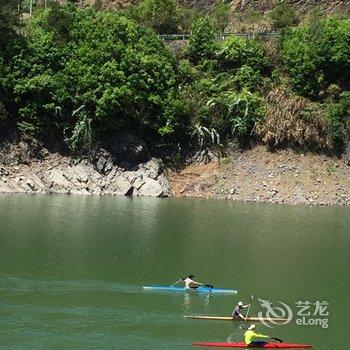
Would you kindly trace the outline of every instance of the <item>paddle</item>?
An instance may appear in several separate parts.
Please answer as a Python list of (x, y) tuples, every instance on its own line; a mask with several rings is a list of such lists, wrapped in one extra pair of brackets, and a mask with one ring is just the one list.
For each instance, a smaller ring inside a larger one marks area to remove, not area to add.
[(279, 338), (274, 337), (270, 337), (270, 339), (277, 341), (279, 343), (283, 343), (283, 340)]
[(181, 278), (175, 282), (172, 284), (171, 283), (171, 287), (172, 287), (176, 284), (180, 282), (184, 282), (182, 281), (185, 279)]
[(212, 292), (212, 290), (210, 289), (214, 288), (212, 285), (208, 284), (201, 284), (198, 286), (192, 287), (190, 288), (196, 289), (200, 287), (201, 287), (208, 290), (211, 294)]
[(214, 287), (213, 285), (200, 283), (199, 285), (196, 285), (189, 288), (195, 289), (200, 287), (205, 288), (214, 288)]
[(248, 318), (248, 317), (250, 309), (252, 303), (254, 298), (254, 294), (252, 294), (250, 298), (250, 302), (247, 312), (245, 319), (246, 321)]

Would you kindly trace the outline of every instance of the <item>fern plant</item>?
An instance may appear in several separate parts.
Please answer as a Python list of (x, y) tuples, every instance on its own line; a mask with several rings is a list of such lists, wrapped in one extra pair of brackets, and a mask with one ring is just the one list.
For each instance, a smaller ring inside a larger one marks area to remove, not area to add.
[[(88, 118), (85, 112), (85, 105), (81, 105), (81, 106), (72, 112), (72, 118), (77, 118), (77, 121), (71, 133), (71, 137), (65, 137), (65, 141), (71, 151), (75, 152), (78, 148), (78, 146), (82, 146), (84, 148), (88, 148), (92, 143), (92, 137), (91, 118)], [(67, 129), (66, 127), (63, 133), (66, 133)]]

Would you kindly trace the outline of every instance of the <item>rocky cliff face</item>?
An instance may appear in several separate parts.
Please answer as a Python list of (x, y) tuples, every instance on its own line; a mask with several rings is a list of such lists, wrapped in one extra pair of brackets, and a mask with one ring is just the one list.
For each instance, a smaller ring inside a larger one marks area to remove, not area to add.
[(0, 153), (0, 193), (31, 193), (91, 195), (119, 195), (165, 197), (170, 195), (170, 185), (164, 173), (164, 166), (161, 160), (155, 158), (139, 163), (117, 165), (111, 154), (102, 148), (91, 158), (72, 158), (56, 153), (50, 153), (36, 141), (27, 142), (23, 141)]

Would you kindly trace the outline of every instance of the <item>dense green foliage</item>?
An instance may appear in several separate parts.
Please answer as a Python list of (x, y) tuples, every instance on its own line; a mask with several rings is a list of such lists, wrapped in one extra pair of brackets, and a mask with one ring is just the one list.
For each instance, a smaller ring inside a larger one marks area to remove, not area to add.
[(241, 67), (244, 65), (251, 67), (254, 71), (263, 72), (267, 70), (269, 66), (266, 49), (260, 41), (252, 39), (250, 40), (246, 40), (239, 37), (233, 36), (225, 40), (220, 51), (218, 55), (223, 69), (228, 70), (236, 69)]
[[(73, 4), (62, 6), (52, 3), (47, 10), (37, 9), (33, 18), (23, 22), (23, 28), (19, 29), (19, 16), (15, 9), (15, 2), (6, 2), (0, 9), (0, 33), (7, 40), (0, 43), (0, 125), (16, 125), (21, 132), (47, 139), (63, 140), (71, 151), (86, 151), (95, 143), (103, 142), (105, 133), (117, 135), (122, 132), (137, 134), (154, 149), (169, 150), (192, 141), (196, 141), (199, 147), (223, 145), (228, 141), (236, 140), (244, 144), (257, 141), (276, 146), (306, 147), (319, 150), (341, 150), (342, 142), (349, 138), (350, 98), (350, 20), (332, 18), (314, 21), (310, 24), (284, 30), (279, 45), (271, 55), (269, 46), (259, 40), (232, 36), (224, 40), (218, 40), (217, 32), (226, 30), (228, 9), (227, 2), (215, 7), (210, 18), (193, 11), (180, 9), (175, 0), (143, 0), (138, 5), (127, 10), (110, 12), (99, 10), (100, 5), (90, 8), (82, 9)], [(191, 31), (190, 39), (184, 50), (173, 53), (156, 34), (176, 32), (180, 28)], [(277, 29), (297, 25), (290, 13), (290, 9), (281, 4), (270, 15)]]
[(210, 20), (206, 18), (200, 18), (194, 22), (192, 26), (191, 35), (187, 49), (187, 53), (191, 60), (196, 63), (204, 59), (209, 59), (214, 58), (216, 54), (216, 50), (218, 49), (218, 44), (216, 38), (216, 33), (212, 24)]
[(284, 63), (291, 76), (292, 82), (295, 88), (299, 93), (315, 97), (319, 96), (332, 84), (337, 84), (343, 89), (349, 88), (350, 76), (350, 20), (325, 19), (315, 23), (310, 26), (302, 26), (286, 32), (281, 41), (281, 55)]
[(16, 11), (17, 1), (13, 0), (0, 0), (0, 79), (0, 127), (5, 122), (11, 122), (10, 115), (15, 112), (14, 101), (12, 97), (12, 93), (13, 79), (11, 70), (9, 67), (9, 63), (11, 62), (12, 58), (18, 51), (22, 42), (22, 38), (18, 33), (18, 29), (20, 25), (19, 17), (19, 13)]
[[(19, 109), (19, 126), (23, 131), (36, 134), (49, 134), (59, 138), (63, 133), (67, 141), (72, 140), (76, 149), (78, 141), (70, 135), (86, 124), (90, 126), (96, 135), (108, 129), (122, 130), (132, 128), (142, 135), (154, 137), (174, 132), (182, 115), (181, 104), (177, 99), (175, 72), (173, 58), (169, 52), (155, 35), (117, 13), (105, 12), (97, 12), (91, 9), (82, 11), (71, 7), (54, 7), (49, 12), (44, 12), (29, 24), (28, 29), (27, 44), (19, 55), (15, 56), (13, 62), (13, 73), (16, 79), (14, 90)], [(84, 113), (74, 113), (83, 106)], [(84, 136), (84, 140), (91, 139)]]
[(157, 33), (167, 34), (172, 33), (176, 33), (179, 20), (179, 12), (176, 0), (141, 0), (138, 9), (138, 17), (140, 21), (144, 24), (156, 30)]

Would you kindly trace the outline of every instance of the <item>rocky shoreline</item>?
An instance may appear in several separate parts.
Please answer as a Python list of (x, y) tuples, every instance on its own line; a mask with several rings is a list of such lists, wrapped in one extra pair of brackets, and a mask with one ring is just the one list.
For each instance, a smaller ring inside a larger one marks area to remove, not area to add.
[(50, 153), (44, 148), (34, 146), (25, 142), (21, 142), (2, 153), (0, 160), (0, 193), (31, 193), (54, 194), (86, 195), (139, 196), (164, 197), (171, 195), (169, 182), (164, 172), (164, 164), (160, 159), (152, 158), (147, 161), (125, 166), (114, 164), (111, 154), (102, 149), (92, 159), (86, 158), (72, 158), (56, 153)]
[(346, 206), (350, 205), (350, 166), (339, 158), (310, 154), (297, 154), (290, 150), (286, 150), (273, 153), (260, 146), (244, 151), (237, 150), (219, 161), (213, 160), (205, 164), (212, 157), (197, 157), (197, 163), (194, 158), (185, 168), (178, 172), (166, 169), (161, 159), (152, 158), (137, 162), (116, 164), (115, 159), (108, 151), (101, 149), (92, 157), (73, 158), (48, 151), (39, 144), (22, 142), (13, 145), (0, 153), (0, 193), (23, 193), (128, 196), (215, 198), (228, 200), (301, 205), (335, 205)]
[(237, 151), (218, 162), (213, 162), (206, 164), (193, 163), (178, 173), (172, 172), (169, 177), (173, 194), (178, 197), (219, 198), (235, 201), (242, 201), (297, 205), (331, 205), (346, 206), (350, 205), (350, 166), (342, 159), (313, 154), (298, 154), (290, 150), (284, 150), (272, 153), (262, 146), (258, 146), (250, 150)]

